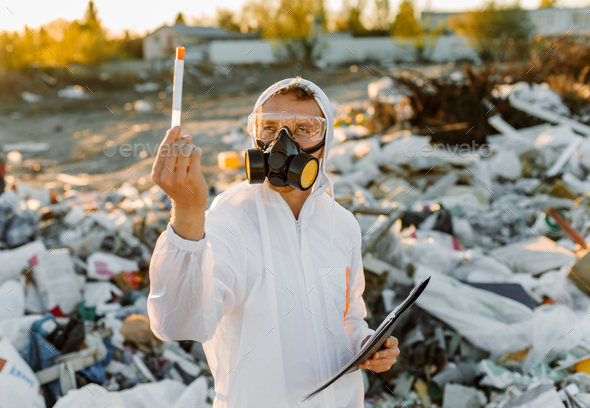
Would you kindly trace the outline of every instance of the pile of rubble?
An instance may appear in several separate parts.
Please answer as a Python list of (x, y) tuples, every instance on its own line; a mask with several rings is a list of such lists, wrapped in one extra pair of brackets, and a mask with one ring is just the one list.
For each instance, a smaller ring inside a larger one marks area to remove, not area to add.
[[(590, 257), (586, 243), (590, 235), (590, 127), (572, 118), (571, 110), (547, 84), (504, 83), (485, 70), (476, 73), (469, 68), (432, 81), (420, 76), (386, 77), (369, 85), (370, 101), (340, 105), (336, 104), (336, 137), (327, 164), (333, 178), (335, 199), (355, 214), (362, 229), (368, 322), (375, 328), (420, 279), (432, 275), (431, 283), (395, 334), (403, 351), (391, 371), (379, 375), (364, 369), (366, 407), (521, 408), (590, 408)], [(158, 187), (142, 192), (128, 182), (107, 192), (69, 190), (63, 193), (13, 182), (0, 197), (0, 406), (68, 407), (90, 406), (91, 399), (107, 406), (211, 406), (213, 381), (201, 345), (195, 342), (160, 342), (150, 331), (145, 304), (149, 288), (147, 269), (156, 240), (169, 221), (170, 200)], [(209, 197), (244, 179), (240, 153), (221, 152), (218, 160), (223, 170)], [(251, 142), (239, 127), (222, 139), (233, 150), (245, 149)]]
[[(560, 96), (546, 84), (515, 83), (483, 86), (468, 68), (467, 73), (457, 73), (431, 83), (419, 77), (405, 78), (385, 77), (369, 86), (370, 102), (339, 106), (337, 135), (327, 163), (333, 174), (335, 199), (356, 214), (363, 234), (363, 256), (366, 280), (365, 298), (371, 327), (376, 327), (419, 280), (432, 275), (431, 284), (419, 300), (412, 316), (395, 333), (400, 340), (401, 356), (390, 372), (380, 375), (368, 373), (366, 406), (394, 408), (411, 406), (455, 408), (534, 408), (590, 407), (590, 257), (586, 243), (590, 238), (590, 127), (569, 117), (570, 111)], [(477, 104), (449, 118), (466, 123), (441, 123), (438, 130), (423, 121), (435, 118), (433, 112), (444, 112), (463, 107), (466, 83), (488, 91)], [(488, 122), (472, 135), (482, 113)], [(453, 88), (452, 97), (435, 98), (447, 91), (445, 83)], [(416, 102), (429, 93), (433, 100), (421, 105)], [(379, 123), (386, 123), (384, 133), (375, 133)], [(523, 120), (536, 125), (522, 127)], [(419, 130), (424, 125), (430, 136)]]
[(215, 393), (209, 392), (214, 384), (201, 344), (194, 342), (161, 342), (151, 332), (147, 315), (148, 267), (155, 240), (165, 228), (169, 218), (170, 200), (158, 187), (140, 194), (136, 188), (126, 183), (108, 193), (69, 191), (60, 197), (51, 189), (39, 189), (16, 183), (0, 195), (0, 401), (2, 407), (68, 407), (92, 406), (97, 399), (106, 406), (209, 406)]

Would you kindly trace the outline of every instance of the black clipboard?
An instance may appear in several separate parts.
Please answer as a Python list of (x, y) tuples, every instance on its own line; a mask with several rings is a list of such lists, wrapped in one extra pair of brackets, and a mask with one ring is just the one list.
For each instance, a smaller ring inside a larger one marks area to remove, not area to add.
[(344, 375), (358, 370), (357, 366), (371, 356), (380, 349), (391, 334), (400, 321), (405, 312), (413, 305), (429, 283), (430, 277), (428, 277), (415, 286), (411, 292), (404, 301), (397, 306), (384, 320), (379, 326), (375, 332), (366, 342), (356, 355), (331, 379), (313, 392), (305, 396), (302, 402), (309, 400), (317, 395)]

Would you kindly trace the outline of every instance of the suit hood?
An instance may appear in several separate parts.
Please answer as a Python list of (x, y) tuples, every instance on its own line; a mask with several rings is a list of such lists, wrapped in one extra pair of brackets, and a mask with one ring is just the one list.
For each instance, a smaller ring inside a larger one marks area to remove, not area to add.
[[(277, 82), (266, 89), (260, 96), (256, 102), (252, 112), (255, 113), (269, 98), (282, 89), (294, 83), (305, 89), (312, 91), (315, 95), (314, 98), (323, 113), (326, 120), (326, 129), (325, 144), (321, 162), (320, 171), (318, 178), (314, 184), (313, 189), (314, 194), (324, 190), (329, 187), (333, 189), (331, 181), (328, 176), (326, 171), (327, 159), (330, 148), (334, 138), (334, 117), (332, 107), (328, 97), (319, 86), (308, 80), (300, 78), (288, 78)], [(253, 147), (256, 147), (254, 143), (253, 141)]]

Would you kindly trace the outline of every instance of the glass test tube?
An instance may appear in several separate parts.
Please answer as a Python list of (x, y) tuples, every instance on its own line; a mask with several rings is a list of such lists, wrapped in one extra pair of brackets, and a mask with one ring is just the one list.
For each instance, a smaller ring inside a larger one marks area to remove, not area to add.
[(180, 126), (181, 119), (182, 99), (182, 91), (184, 67), (184, 61), (185, 47), (176, 47), (176, 56), (174, 70), (173, 86), (172, 105), (172, 110), (171, 127)]

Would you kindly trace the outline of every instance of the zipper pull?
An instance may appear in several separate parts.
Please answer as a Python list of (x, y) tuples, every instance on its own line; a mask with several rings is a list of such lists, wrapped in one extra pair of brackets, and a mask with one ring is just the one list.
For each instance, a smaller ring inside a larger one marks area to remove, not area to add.
[(300, 226), (300, 221), (298, 220), (296, 220), (296, 225), (298, 233), (299, 232), (301, 231)]

